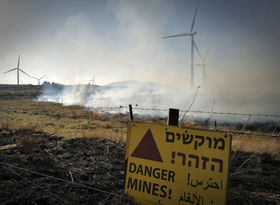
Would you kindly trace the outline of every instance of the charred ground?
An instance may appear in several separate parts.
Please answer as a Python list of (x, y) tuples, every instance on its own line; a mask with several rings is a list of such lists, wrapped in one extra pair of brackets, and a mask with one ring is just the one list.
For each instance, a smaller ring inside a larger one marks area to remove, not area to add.
[[(65, 140), (61, 137), (39, 132), (33, 132), (29, 130), (14, 131), (6, 130), (0, 130), (1, 146), (11, 144), (17, 143), (17, 147), (1, 150), (0, 161), (0, 180), (1, 204), (134, 204), (123, 193), (124, 186), (125, 168), (124, 154), (125, 144), (98, 138), (80, 138)], [(280, 161), (273, 159), (270, 155), (239, 152), (231, 152), (231, 160), (228, 193), (228, 204), (275, 204), (279, 203), (280, 190), (279, 185)]]
[[(21, 100), (17, 97), (11, 96), (13, 100), (1, 99), (0, 114), (1, 123), (0, 136), (0, 204), (107, 204), (134, 204), (123, 194), (125, 173), (125, 162), (124, 158), (125, 146), (125, 139), (127, 116), (120, 116), (104, 117), (78, 107), (64, 107), (60, 105), (49, 103), (40, 103), (29, 100)], [(279, 140), (275, 138), (264, 138), (260, 141), (253, 137), (234, 136), (233, 150), (230, 159), (230, 167), (229, 182), (227, 198), (228, 204), (280, 204), (280, 174)], [(156, 119), (144, 119), (159, 124), (163, 124), (164, 120)], [(257, 145), (267, 143), (266, 148), (258, 150)], [(32, 98), (33, 95), (22, 95), (28, 98)], [(248, 145), (253, 145), (249, 150)]]

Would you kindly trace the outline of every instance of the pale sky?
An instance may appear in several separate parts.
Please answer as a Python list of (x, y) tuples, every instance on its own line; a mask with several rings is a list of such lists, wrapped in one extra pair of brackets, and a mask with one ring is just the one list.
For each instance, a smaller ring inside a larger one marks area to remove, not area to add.
[[(16, 71), (4, 74), (5, 71), (16, 67), (19, 52), (21, 56), (20, 68), (29, 74), (36, 77), (47, 76), (42, 80), (67, 84), (88, 83), (94, 74), (96, 83), (102, 85), (113, 82), (125, 80), (152, 81), (183, 89), (190, 87), (190, 40), (189, 36), (177, 38), (162, 39), (162, 36), (189, 32), (192, 20), (198, 1), (194, 0), (98, 0), (83, 0), (79, 1), (69, 0), (0, 0), (0, 84), (16, 84)], [(272, 112), (280, 112), (280, 77), (280, 49), (279, 45), (280, 27), (280, 1), (276, 0), (201, 0), (194, 28), (196, 32), (195, 40), (203, 56), (208, 50), (208, 55), (206, 60), (208, 80), (207, 90), (210, 94), (230, 104), (240, 105), (252, 103), (256, 110), (263, 106), (263, 111)], [(20, 81), (24, 84), (37, 84), (37, 81), (21, 74)], [(196, 86), (201, 83), (202, 71), (198, 66), (195, 71), (195, 80)], [(201, 63), (197, 53), (195, 53), (195, 63)]]

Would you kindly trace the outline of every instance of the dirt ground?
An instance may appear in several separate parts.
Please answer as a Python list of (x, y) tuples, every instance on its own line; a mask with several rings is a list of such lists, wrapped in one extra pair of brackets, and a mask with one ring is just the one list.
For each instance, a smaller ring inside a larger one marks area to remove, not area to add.
[[(104, 139), (94, 138), (78, 138), (65, 140), (61, 137), (39, 132), (34, 133), (29, 130), (16, 131), (4, 130), (0, 130), (0, 146), (18, 144), (7, 149), (0, 149), (0, 205), (17, 204), (134, 204), (123, 194), (125, 171), (125, 163), (124, 159), (125, 145)], [(280, 161), (273, 159), (268, 155), (257, 155), (252, 153), (236, 152), (231, 153), (231, 160), (228, 193), (227, 198), (228, 204), (280, 204)]]

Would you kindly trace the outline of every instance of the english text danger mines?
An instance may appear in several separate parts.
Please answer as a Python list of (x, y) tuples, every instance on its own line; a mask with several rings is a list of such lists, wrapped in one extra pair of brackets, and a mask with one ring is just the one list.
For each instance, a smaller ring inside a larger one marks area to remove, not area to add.
[(170, 189), (165, 185), (163, 185), (145, 180), (140, 176), (144, 176), (149, 177), (156, 179), (162, 180), (175, 183), (175, 172), (171, 170), (163, 169), (159, 168), (155, 168), (151, 166), (144, 166), (140, 164), (138, 165), (134, 163), (130, 162), (128, 166), (128, 173), (136, 174), (137, 175), (135, 178), (130, 176), (128, 179), (127, 184), (127, 188), (130, 189), (141, 192), (164, 198), (169, 197), (167, 198), (171, 199), (172, 190)]

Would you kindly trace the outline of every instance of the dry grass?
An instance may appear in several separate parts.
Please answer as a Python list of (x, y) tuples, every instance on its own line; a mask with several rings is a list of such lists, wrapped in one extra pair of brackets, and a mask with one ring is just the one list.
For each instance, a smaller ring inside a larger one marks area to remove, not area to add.
[[(15, 130), (19, 130), (28, 128), (60, 136), (67, 138), (88, 137), (99, 137), (114, 140), (120, 142), (125, 142), (126, 140), (127, 125), (126, 123), (129, 119), (128, 115), (119, 114), (111, 117), (107, 117), (100, 114), (76, 105), (66, 106), (62, 106), (61, 104), (49, 102), (39, 102), (29, 99), (24, 99), (20, 100), (0, 100), (0, 128)], [(147, 119), (141, 119), (146, 122), (156, 122), (160, 124), (165, 124), (166, 121), (155, 118), (151, 118)]]
[(65, 137), (65, 138), (90, 137), (100, 137), (117, 141), (125, 142), (126, 138), (126, 128), (127, 126), (125, 122), (128, 120), (128, 116), (123, 115), (115, 116), (112, 118), (106, 117), (99, 114), (83, 108), (79, 106), (63, 106), (59, 104), (47, 102), (38, 102), (30, 100), (0, 100), (0, 128), (4, 129), (17, 130), (30, 129), (28, 130), (40, 131)]
[(234, 151), (238, 151), (250, 152), (258, 154), (265, 153), (269, 154), (274, 157), (278, 159), (280, 159), (280, 139), (278, 138), (267, 137), (249, 136), (241, 135), (237, 135), (232, 137), (232, 150)]
[[(65, 139), (72, 138), (86, 137), (87, 138), (97, 138), (95, 137), (110, 139), (119, 142), (125, 142), (126, 138), (127, 126), (126, 122), (129, 120), (129, 116), (121, 114), (110, 117), (103, 116), (98, 113), (88, 110), (80, 106), (63, 106), (60, 104), (48, 102), (38, 102), (28, 99), (23, 100), (0, 100), (0, 128), (14, 130), (27, 130), (40, 131), (65, 137)], [(247, 152), (260, 153), (267, 153), (280, 158), (280, 139), (275, 138), (240, 135), (241, 136), (233, 136), (232, 147), (234, 151), (239, 150)], [(150, 122), (164, 125), (166, 124), (166, 120), (155, 118), (144, 118), (142, 119), (138, 119), (138, 121)], [(188, 127), (205, 128), (207, 127), (195, 126), (192, 122), (187, 122), (182, 125), (182, 127)]]
[(17, 147), (25, 153), (32, 153), (33, 150), (36, 146), (38, 142), (37, 138), (36, 138), (30, 133), (26, 133), (22, 135), (17, 142)]

